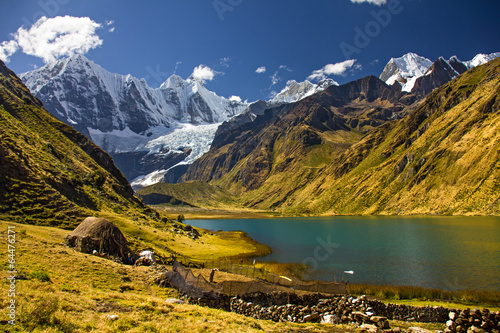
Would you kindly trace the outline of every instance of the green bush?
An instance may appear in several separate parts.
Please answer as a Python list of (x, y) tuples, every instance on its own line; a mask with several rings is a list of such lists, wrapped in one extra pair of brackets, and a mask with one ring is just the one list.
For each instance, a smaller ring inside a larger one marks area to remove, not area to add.
[(50, 277), (49, 276), (46, 272), (42, 271), (37, 271), (30, 273), (26, 276), (31, 279), (36, 279), (42, 282), (48, 282), (50, 281)]
[(48, 293), (44, 293), (38, 295), (31, 299), (25, 299), (20, 302), (20, 312), (19, 321), (24, 324), (24, 326), (33, 328), (37, 326), (44, 325), (52, 324), (55, 318), (54, 314), (59, 308), (59, 301), (57, 297), (52, 294)]

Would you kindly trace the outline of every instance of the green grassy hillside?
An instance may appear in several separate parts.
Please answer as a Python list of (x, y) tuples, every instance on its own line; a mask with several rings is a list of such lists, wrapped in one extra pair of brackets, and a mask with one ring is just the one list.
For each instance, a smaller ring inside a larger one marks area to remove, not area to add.
[(500, 85), (500, 58), (468, 72), (433, 92), (416, 111), (400, 121), (389, 124), (369, 134), (335, 160), (303, 190), (296, 191), (286, 204), (281, 207), (285, 211), (310, 214), (443, 214), (499, 214), (500, 184)]
[(29, 223), (69, 227), (73, 226), (84, 217), (100, 211), (106, 211), (118, 213), (147, 214), (152, 212), (135, 197), (130, 186), (122, 174), (114, 165), (109, 155), (96, 146), (83, 135), (59, 121), (45, 110), (40, 101), (33, 97), (15, 74), (0, 61), (0, 218)]
[[(165, 203), (174, 206), (182, 205), (180, 206), (203, 207), (222, 208), (233, 207), (236, 203), (229, 193), (218, 187), (201, 182), (191, 182), (187, 183), (173, 184), (160, 183), (141, 189), (136, 193), (148, 204), (158, 204)], [(200, 193), (204, 193), (201, 197)]]

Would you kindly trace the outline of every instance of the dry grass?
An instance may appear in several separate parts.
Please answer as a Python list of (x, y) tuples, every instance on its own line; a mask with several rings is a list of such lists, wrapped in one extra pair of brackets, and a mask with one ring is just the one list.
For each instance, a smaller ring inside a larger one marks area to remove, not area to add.
[[(61, 244), (67, 231), (54, 228), (0, 222), (1, 243), (6, 244), (6, 225), (14, 225), (17, 231), (16, 258), (20, 274), (28, 275), (33, 272), (44, 271), (50, 276), (50, 282), (41, 282), (35, 279), (17, 281), (16, 300), (21, 313), (15, 326), (8, 328), (10, 332), (263, 332), (332, 332), (332, 326), (316, 324), (291, 324), (257, 320), (232, 313), (191, 305), (165, 304), (165, 298), (180, 297), (175, 290), (147, 284), (148, 276), (151, 272), (151, 268), (126, 266), (98, 257), (77, 252)], [(7, 256), (0, 258), (1, 273), (0, 277), (5, 285), (6, 278)], [(5, 312), (8, 301), (4, 294), (0, 300), (0, 311)], [(339, 332), (347, 331), (354, 332), (354, 328), (341, 326), (333, 330)], [(118, 319), (114, 322), (107, 319), (107, 315), (117, 315)]]

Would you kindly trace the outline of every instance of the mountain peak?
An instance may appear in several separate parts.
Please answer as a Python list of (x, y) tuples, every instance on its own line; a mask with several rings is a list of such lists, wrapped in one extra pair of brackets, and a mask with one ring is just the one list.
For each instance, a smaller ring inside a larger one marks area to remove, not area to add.
[(163, 83), (161, 84), (160, 89), (179, 88), (184, 86), (186, 82), (183, 78), (175, 74), (173, 74)]
[(411, 52), (397, 58), (391, 58), (389, 62), (380, 76), (380, 79), (384, 81), (389, 85), (393, 85), (396, 81), (404, 85), (409, 79), (422, 75), (431, 67), (432, 63), (429, 59), (422, 57), (415, 53)]
[(316, 84), (311, 83), (310, 81), (306, 80), (300, 83), (294, 80), (288, 81), (286, 87), (272, 99), (269, 102), (273, 104), (290, 103), (296, 102), (314, 94), (322, 91), (333, 85), (338, 85), (338, 83), (331, 79), (325, 79), (320, 81)]
[(494, 52), (496, 53), (486, 54), (478, 53), (472, 60), (468, 61), (465, 62), (468, 68), (471, 68), (479, 66), (499, 57), (500, 57), (500, 52)]

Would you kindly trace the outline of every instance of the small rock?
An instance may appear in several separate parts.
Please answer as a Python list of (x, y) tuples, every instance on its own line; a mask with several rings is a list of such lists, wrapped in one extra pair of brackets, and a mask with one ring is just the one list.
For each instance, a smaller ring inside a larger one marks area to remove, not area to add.
[(471, 326), (467, 331), (467, 333), (484, 333), (485, 331), (486, 330), (473, 326)]
[(171, 298), (165, 300), (165, 303), (170, 304), (185, 304), (185, 302), (179, 299)]
[(318, 313), (314, 313), (309, 315), (304, 316), (303, 321), (306, 322), (312, 322), (316, 320), (320, 317)]
[(107, 315), (107, 319), (111, 321), (114, 321), (118, 319), (118, 315)]
[(336, 315), (335, 314), (333, 315), (325, 315), (321, 317), (321, 319), (320, 323), (323, 324), (337, 324), (340, 322), (340, 318)]
[(386, 317), (378, 316), (371, 316), (370, 319), (370, 321), (377, 323), (381, 321), (387, 321), (387, 318)]
[(449, 319), (453, 321), (458, 317), (456, 312), (450, 312), (449, 315)]
[(359, 327), (362, 331), (375, 332), (377, 332), (378, 329), (377, 326), (370, 324), (364, 324)]
[(446, 322), (446, 326), (451, 329), (453, 330), (456, 329), (456, 325), (457, 326), (455, 322), (453, 320), (449, 320)]

